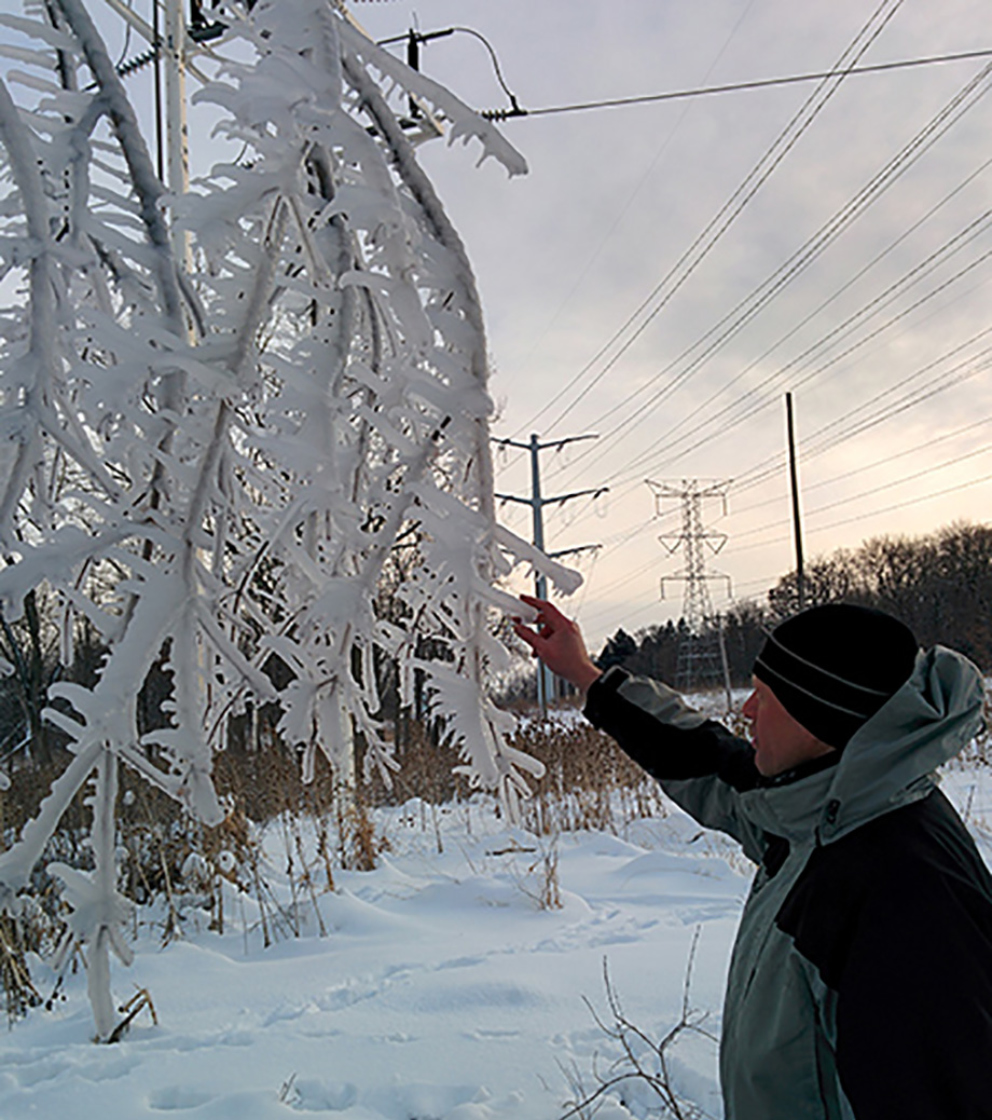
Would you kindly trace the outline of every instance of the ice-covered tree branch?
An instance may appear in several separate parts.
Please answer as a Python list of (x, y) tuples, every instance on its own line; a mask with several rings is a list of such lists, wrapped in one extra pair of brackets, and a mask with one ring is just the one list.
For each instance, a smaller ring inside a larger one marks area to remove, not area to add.
[[(25, 295), (3, 311), (0, 365), (0, 536), (8, 566), (0, 570), (0, 607), (10, 620), (42, 584), (56, 597), (66, 625), (94, 625), (106, 652), (95, 685), (62, 682), (50, 691), (48, 718), (67, 740), (72, 759), (18, 844), (0, 859), (0, 877), (10, 906), (72, 798), (92, 780), (94, 869), (56, 868), (74, 909), (73, 930), (89, 948), (91, 993), (99, 1036), (113, 1036), (108, 952), (127, 957), (117, 926), (124, 909), (113, 875), (113, 797), (120, 763), (174, 797), (209, 824), (223, 815), (211, 778), (212, 751), (225, 742), (225, 726), (251, 702), (278, 703), (281, 735), (301, 750), (308, 775), (321, 752), (344, 783), (353, 781), (354, 734), (361, 731), (368, 763), (387, 776), (396, 764), (384, 725), (380, 666), (393, 666), (409, 704), (415, 679), (472, 781), (498, 791), (511, 814), (539, 764), (506, 744), (513, 721), (487, 698), (486, 682), (507, 655), (491, 633), (492, 612), (510, 604), (498, 583), (518, 562), (538, 566), (568, 590), (575, 576), (495, 524), (483, 314), (468, 256), (392, 108), (402, 88), (423, 99), (449, 122), (451, 131), (518, 173), (524, 161), (489, 123), (358, 35), (327, 0), (270, 0), (224, 12), (233, 49), (199, 98), (215, 107), (217, 143), (231, 152), (183, 198), (170, 196), (157, 179), (133, 108), (83, 0), (53, 0), (61, 27), (20, 19), (60, 81), (24, 113), (0, 82), (0, 145), (10, 171), (12, 204), (0, 209), (0, 267), (23, 274)], [(168, 694), (151, 726), (144, 723), (136, 700), (153, 672), (168, 680)], [(378, 604), (400, 548), (409, 559), (387, 618)], [(171, 249), (178, 232), (189, 240), (194, 268), (184, 276)]]

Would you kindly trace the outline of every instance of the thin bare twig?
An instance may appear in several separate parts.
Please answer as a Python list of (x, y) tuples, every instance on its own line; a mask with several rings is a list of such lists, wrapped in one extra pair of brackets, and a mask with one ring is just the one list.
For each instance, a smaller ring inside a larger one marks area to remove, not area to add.
[[(673, 1084), (668, 1060), (673, 1046), (682, 1035), (688, 1032), (699, 1034), (715, 1042), (715, 1036), (701, 1026), (707, 1015), (691, 1006), (691, 979), (701, 928), (697, 926), (691, 943), (684, 980), (680, 1017), (671, 1029), (657, 1042), (630, 1020), (624, 1012), (619, 995), (610, 977), (607, 958), (603, 962), (603, 975), (609, 1018), (605, 1020), (587, 998), (583, 999), (599, 1029), (621, 1052), (604, 1075), (599, 1073), (594, 1064), (593, 1074), (599, 1085), (587, 1092), (578, 1068), (559, 1066), (572, 1092), (572, 1099), (558, 1120), (568, 1120), (572, 1117), (591, 1120), (608, 1093), (632, 1082), (643, 1082), (657, 1097), (664, 1115), (679, 1120), (705, 1120), (708, 1114), (695, 1102), (685, 1099)], [(657, 1065), (653, 1069), (648, 1057)]]

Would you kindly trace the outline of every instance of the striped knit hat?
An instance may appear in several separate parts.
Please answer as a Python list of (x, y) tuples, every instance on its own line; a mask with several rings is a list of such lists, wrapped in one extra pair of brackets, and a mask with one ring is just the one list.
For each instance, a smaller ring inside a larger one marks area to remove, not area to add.
[(843, 603), (835, 603), (811, 608), (784, 621), (770, 633), (754, 665), (753, 675), (767, 685), (793, 718), (824, 743), (842, 749), (858, 729), (903, 685), (913, 671), (918, 645), (910, 629), (892, 616), (874, 609)]

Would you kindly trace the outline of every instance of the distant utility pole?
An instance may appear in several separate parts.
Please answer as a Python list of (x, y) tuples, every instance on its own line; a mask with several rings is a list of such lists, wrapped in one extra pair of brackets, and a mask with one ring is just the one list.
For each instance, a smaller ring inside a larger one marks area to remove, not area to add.
[[(544, 542), (543, 509), (546, 505), (559, 504), (583, 496), (597, 497), (607, 491), (608, 487), (586, 489), (548, 498), (542, 497), (540, 477), (540, 451), (552, 448), (559, 449), (570, 443), (598, 438), (594, 433), (541, 443), (537, 434), (532, 434), (529, 443), (523, 443), (508, 439), (494, 439), (495, 444), (514, 447), (530, 451), (532, 489), (530, 498), (498, 493), (494, 496), (500, 500), (515, 502), (530, 506), (532, 510), (533, 544), (543, 552)], [(540, 662), (538, 668), (538, 699), (541, 712), (545, 716), (553, 688), (552, 673)], [(536, 573), (535, 594), (537, 598), (547, 599), (547, 581), (544, 575)], [(552, 558), (597, 548), (599, 545), (585, 545), (549, 553)]]
[(796, 557), (797, 589), (798, 610), (803, 610), (805, 605), (804, 565), (797, 460), (796, 455), (792, 393), (785, 393), (787, 424), (787, 434), (795, 547)]
[(706, 500), (720, 499), (725, 515), (729, 481), (708, 481), (684, 478), (678, 482), (647, 482), (655, 496), (657, 513), (661, 513), (665, 499), (674, 499), (681, 503), (682, 523), (680, 531), (659, 535), (659, 541), (671, 555), (682, 549), (686, 562), (681, 571), (661, 578), (661, 594), (664, 599), (665, 581), (672, 580), (684, 581), (683, 614), (684, 628), (680, 636), (675, 684), (682, 690), (688, 690), (698, 684), (720, 680), (721, 675), (730, 696), (729, 674), (720, 620), (713, 612), (708, 583), (714, 580), (725, 581), (729, 595), (731, 579), (725, 574), (708, 570), (704, 551), (707, 547), (715, 555), (727, 542), (727, 535), (704, 528), (703, 505)]

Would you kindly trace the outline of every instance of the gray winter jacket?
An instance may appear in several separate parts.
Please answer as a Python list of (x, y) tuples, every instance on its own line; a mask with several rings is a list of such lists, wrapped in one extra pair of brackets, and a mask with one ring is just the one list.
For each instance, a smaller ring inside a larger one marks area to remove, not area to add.
[(938, 647), (919, 654), (913, 676), (850, 741), (844, 751), (769, 780), (756, 773), (750, 746), (687, 706), (663, 684), (612, 669), (591, 687), (585, 714), (662, 782), (667, 793), (702, 824), (735, 836), (759, 868), (743, 913), (729, 972), (721, 1047), (721, 1079), (728, 1120), (992, 1120), (992, 879), (958, 817), (936, 786), (935, 769), (958, 753), (982, 727), (983, 684), (977, 668), (955, 652)]

